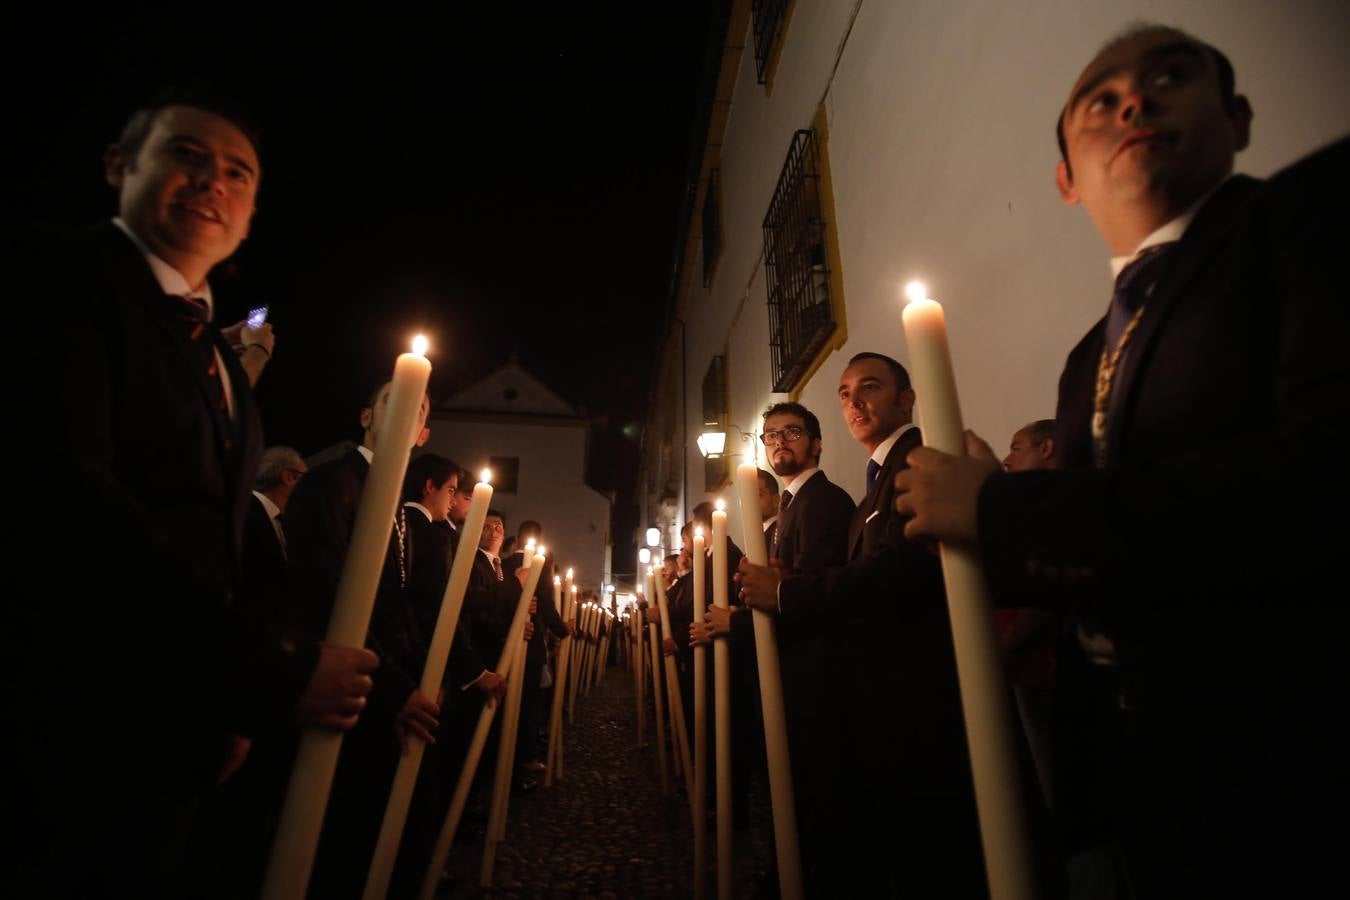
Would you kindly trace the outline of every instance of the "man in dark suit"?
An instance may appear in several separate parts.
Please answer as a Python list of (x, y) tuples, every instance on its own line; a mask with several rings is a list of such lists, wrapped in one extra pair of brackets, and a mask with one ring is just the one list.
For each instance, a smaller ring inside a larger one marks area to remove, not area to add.
[[(359, 894), (371, 856), (402, 744), (413, 734), (432, 744), (439, 724), (437, 698), (423, 696), (418, 686), (425, 647), (408, 589), (416, 551), (409, 536), (407, 511), (400, 506), (393, 522), (367, 634), (367, 646), (381, 657), (368, 707), (342, 747), (314, 867), (312, 889), (318, 896), (337, 897)], [(350, 544), (358, 507), (388, 405), (391, 385), (386, 383), (373, 392), (360, 414), (363, 442), (349, 454), (311, 469), (296, 488), (288, 506), (286, 529), (290, 567), (302, 626), (312, 635), (325, 634)], [(430, 404), (424, 396), (414, 442), (422, 445), (428, 436), (424, 421)]]
[[(28, 732), (16, 745), (23, 792), (15, 812), (36, 852), (18, 854), (47, 895), (89, 896), (114, 884), (121, 893), (151, 898), (181, 891), (173, 882), (202, 799), (223, 772), (226, 733), (246, 735), (300, 713), (309, 722), (350, 728), (375, 661), (368, 655), (288, 645), (256, 630), (238, 610), (241, 533), (262, 441), (255, 402), (237, 355), (210, 322), (212, 299), (206, 277), (248, 234), (260, 170), (257, 134), (240, 114), (212, 97), (165, 96), (135, 113), (105, 157), (107, 182), (118, 192), (118, 218), (80, 234), (53, 235), (24, 230), (3, 236), (4, 266), (14, 298), (12, 329), (41, 338), (17, 343), (7, 360), (16, 400), (9, 424), (16, 434), (41, 434), (43, 451), (16, 454), (8, 468), (27, 526), (9, 537), (9, 550), (43, 580), (33, 602), (17, 604), (14, 632), (43, 638), (20, 642), (17, 722)], [(55, 536), (70, 532), (70, 510), (78, 510), (82, 528), (98, 539), (82, 542), (78, 561), (105, 589), (92, 590), (87, 578), (72, 577), (68, 545)], [(99, 734), (99, 765), (90, 765), (86, 737)], [(69, 702), (80, 697), (77, 734), (70, 730)], [(50, 364), (52, 340), (63, 349), (60, 366)], [(134, 597), (127, 602), (108, 603), (109, 591)]]
[[(752, 607), (778, 614), (781, 629), (830, 627), (842, 629), (839, 672), (834, 695), (847, 709), (848, 739), (839, 743), (856, 754), (844, 762), (854, 780), (847, 793), (857, 804), (850, 822), (882, 823), (846, 837), (854, 856), (833, 871), (857, 882), (843, 886), (844, 893), (878, 896), (907, 892), (954, 897), (982, 896), (985, 889), (968, 760), (945, 595), (937, 557), (927, 549), (902, 539), (902, 521), (893, 513), (893, 477), (922, 438), (912, 420), (915, 398), (906, 369), (893, 359), (876, 353), (856, 354), (840, 377), (838, 396), (849, 432), (868, 452), (868, 493), (852, 514), (846, 540), (848, 563), (784, 578), (780, 567), (756, 567), (743, 560), (739, 578), (745, 598)], [(886, 772), (878, 778), (877, 759), (886, 759)]]
[(762, 469), (758, 469), (759, 485), (758, 493), (760, 506), (760, 510), (765, 536), (766, 546), (772, 550), (776, 538), (780, 506), (779, 483), (772, 473)]
[[(1247, 146), (1252, 113), (1222, 52), (1173, 28), (1145, 27), (1110, 42), (1079, 77), (1059, 118), (1058, 186), (1066, 203), (1083, 205), (1113, 254), (1118, 280), (1107, 314), (1070, 353), (1060, 383), (1057, 415), (1061, 471), (1002, 474), (986, 445), (969, 438), (966, 458), (919, 450), (899, 485), (910, 534), (979, 548), (999, 603), (1047, 597), (1066, 613), (1084, 651), (1111, 673), (1114, 689), (1097, 700), (1112, 724), (1111, 740), (1099, 743), (1118, 788), (1108, 804), (1138, 896), (1312, 895), (1333, 881), (1342, 828), (1326, 828), (1323, 812), (1344, 802), (1343, 674), (1344, 603), (1324, 603), (1324, 585), (1342, 582), (1343, 513), (1350, 498), (1341, 447), (1350, 422), (1350, 359), (1342, 345), (1350, 320), (1342, 262), (1350, 239), (1350, 143), (1344, 139), (1265, 182), (1231, 175), (1235, 153)], [(1073, 687), (1061, 665), (1060, 694)]]
[[(847, 816), (846, 782), (840, 779), (835, 739), (848, 725), (832, 687), (844, 663), (841, 653), (845, 631), (832, 621), (781, 623), (778, 632), (783, 688), (803, 870), (812, 894), (827, 895), (845, 884), (847, 876), (833, 870), (850, 855), (845, 830), (837, 826)], [(809, 409), (795, 402), (778, 402), (765, 410), (761, 438), (774, 473), (785, 481), (781, 495), (776, 481), (768, 492), (761, 477), (761, 504), (767, 494), (775, 501), (776, 525), (768, 530), (770, 558), (776, 560), (785, 576), (812, 574), (846, 562), (848, 529), (856, 506), (846, 491), (829, 481), (819, 466), (822, 444), (819, 420)]]
[[(517, 733), (516, 764), (525, 775), (536, 774), (543, 770), (537, 731), (548, 696), (547, 690), (539, 686), (547, 656), (544, 634), (545, 628), (557, 638), (568, 636), (571, 630), (562, 620), (556, 606), (553, 582), (555, 563), (551, 554), (546, 560), (536, 591), (536, 604), (531, 616), (532, 632), (528, 641), (520, 717)], [(537, 543), (542, 542), (542, 526), (535, 520), (523, 520), (517, 531), (517, 546), (523, 548), (532, 537)], [(515, 575), (521, 568), (524, 559), (522, 550), (502, 562), (507, 577)], [(529, 790), (538, 783), (535, 779), (523, 778), (518, 781), (513, 780), (513, 790)]]

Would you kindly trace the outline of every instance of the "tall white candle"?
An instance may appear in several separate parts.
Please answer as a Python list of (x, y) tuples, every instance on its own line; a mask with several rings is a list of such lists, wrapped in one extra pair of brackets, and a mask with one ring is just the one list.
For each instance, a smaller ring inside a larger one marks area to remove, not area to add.
[[(800, 900), (804, 895), (798, 852), (796, 820), (779, 661), (773, 621), (768, 614), (754, 609), (753, 618), (769, 774), (777, 860), (781, 896), (789, 900)], [(737, 467), (735, 480), (739, 499), (746, 556), (753, 565), (767, 566), (767, 552), (758, 503), (759, 475), (754, 456), (748, 453), (745, 461)]]
[[(1007, 692), (988, 591), (978, 556), (968, 550), (942, 544), (940, 553), (946, 588), (988, 880), (992, 900), (1030, 900), (1034, 895), (1034, 881), (1023, 811), (1011, 713), (1006, 702)], [(901, 314), (911, 359), (911, 374), (925, 444), (950, 455), (965, 456), (964, 431), (942, 306), (927, 296), (923, 286), (915, 282), (905, 289), (910, 300)]]
[[(495, 700), (489, 699), (483, 707), (452, 797), (451, 804), (440, 831), (418, 895), (419, 900), (432, 900), (435, 894), (479, 764), (498, 705)], [(533, 559), (508, 631), (507, 638), (496, 671), (510, 680), (529, 615), (527, 606), (536, 589), (543, 562), (543, 555)], [(515, 678), (523, 677), (517, 670)]]
[[(401, 756), (363, 894), (364, 900), (381, 900), (387, 891), (425, 747), (421, 738), (414, 736), (410, 741), (408, 752)], [(425, 697), (436, 697), (441, 687), (450, 649), (462, 609), (467, 584), (478, 550), (478, 540), (462, 539), (458, 544), (434, 629), (419, 689)], [(481, 535), (493, 491), (490, 482), (490, 470), (481, 472), (481, 481), (474, 486), (470, 505), (461, 533), (466, 536)]]
[[(671, 716), (678, 760), (682, 764), (686, 785), (692, 784), (692, 772), (687, 735), (687, 726), (684, 720), (682, 694), (675, 657), (663, 654), (671, 705)], [(654, 577), (656, 581), (658, 602), (663, 634), (673, 639), (669, 605), (663, 581), (663, 574), (656, 570)], [(703, 824), (695, 819), (696, 828)]]
[[(730, 666), (730, 649), (725, 638), (714, 642), (715, 759), (717, 822), (717, 879), (719, 900), (733, 900), (733, 843), (731, 747)], [(729, 609), (729, 562), (727, 542), (727, 515), (724, 501), (718, 498), (712, 516), (712, 565), (714, 605), (723, 610)]]
[[(706, 745), (706, 647), (700, 644), (694, 647), (693, 699), (694, 711), (694, 743), (693, 758), (694, 788), (692, 794), (694, 827), (694, 888), (696, 900), (701, 900), (706, 890), (706, 770), (707, 766)], [(693, 621), (702, 624), (705, 613), (706, 560), (704, 535), (701, 527), (695, 527), (691, 551), (692, 569)]]
[[(397, 358), (386, 406), (373, 424), (376, 437), (372, 463), (362, 492), (325, 639), (330, 646), (363, 647), (402, 489), (411, 449), (421, 425), (421, 407), (432, 367), (425, 357), (427, 340), (419, 335), (412, 351)], [(261, 893), (264, 900), (305, 897), (342, 739), (341, 732), (307, 728), (298, 749)]]
[[(661, 782), (661, 791), (664, 796), (670, 793), (670, 779), (667, 758), (666, 741), (664, 717), (666, 713), (662, 693), (660, 657), (660, 641), (655, 622), (649, 622), (648, 631), (654, 708)], [(655, 603), (656, 593), (652, 570), (649, 566), (646, 575), (649, 604)]]

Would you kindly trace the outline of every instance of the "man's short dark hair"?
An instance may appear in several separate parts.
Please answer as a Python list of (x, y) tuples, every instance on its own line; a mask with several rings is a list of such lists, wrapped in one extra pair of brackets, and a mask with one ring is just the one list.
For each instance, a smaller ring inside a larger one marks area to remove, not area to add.
[(777, 478), (771, 473), (762, 468), (756, 470), (760, 481), (773, 496), (779, 496), (780, 488)]
[(1021, 430), (1026, 432), (1032, 443), (1038, 445), (1054, 438), (1055, 434), (1055, 419), (1043, 419), (1030, 423)]
[(422, 502), (424, 495), (426, 481), (430, 480), (436, 489), (443, 487), (450, 478), (458, 475), (460, 470), (454, 463), (445, 457), (432, 453), (425, 453), (410, 461), (404, 480), (403, 498), (405, 502)]
[(664, 558), (664, 562), (670, 562), (668, 563), (678, 564), (679, 558), (679, 554), (669, 554)]
[(183, 106), (201, 110), (223, 118), (239, 129), (250, 142), (261, 164), (263, 152), (261, 129), (256, 118), (245, 104), (236, 98), (203, 86), (174, 86), (162, 90), (134, 111), (123, 126), (117, 141), (117, 147), (128, 162), (133, 163), (138, 157), (159, 113), (167, 107)]
[(792, 415), (800, 418), (803, 422), (809, 435), (814, 438), (821, 438), (821, 430), (818, 418), (802, 404), (790, 401), (785, 401), (771, 404), (765, 411), (762, 418), (766, 421), (771, 417), (777, 415)]
[(539, 522), (532, 520), (523, 520), (520, 524), (517, 531), (517, 537), (522, 546), (527, 542), (529, 538), (534, 538), (537, 544), (542, 537), (542, 526)]
[[(1110, 40), (1098, 51), (1094, 58), (1143, 32), (1162, 30), (1173, 32), (1198, 46), (1207, 52), (1215, 64), (1219, 83), (1221, 98), (1226, 108), (1232, 109), (1236, 98), (1235, 85), (1235, 72), (1231, 62), (1225, 54), (1215, 47), (1179, 29), (1167, 26), (1144, 22), (1133, 25)], [(1072, 178), (1072, 168), (1068, 158), (1066, 138), (1064, 132), (1064, 117), (1068, 110), (1065, 105), (1059, 111), (1056, 124), (1056, 136), (1061, 158)]]
[(708, 501), (703, 501), (694, 507), (691, 513), (691, 521), (704, 527), (706, 533), (711, 534), (711, 518), (714, 507), (712, 503)]
[(883, 354), (872, 352), (860, 352), (852, 357), (849, 361), (849, 367), (865, 359), (873, 359), (881, 361), (886, 364), (894, 379), (898, 390), (907, 390), (911, 388), (910, 377), (905, 367), (896, 360)]
[(497, 518), (502, 521), (504, 527), (506, 519), (504, 515), (500, 510), (490, 507), (486, 514), (485, 518)]

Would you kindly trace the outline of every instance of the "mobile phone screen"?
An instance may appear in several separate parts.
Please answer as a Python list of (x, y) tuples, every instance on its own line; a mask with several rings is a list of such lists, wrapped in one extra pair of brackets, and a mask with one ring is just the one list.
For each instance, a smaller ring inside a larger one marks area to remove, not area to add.
[(259, 328), (266, 322), (269, 309), (268, 305), (263, 305), (250, 310), (246, 320), (249, 327), (255, 329)]

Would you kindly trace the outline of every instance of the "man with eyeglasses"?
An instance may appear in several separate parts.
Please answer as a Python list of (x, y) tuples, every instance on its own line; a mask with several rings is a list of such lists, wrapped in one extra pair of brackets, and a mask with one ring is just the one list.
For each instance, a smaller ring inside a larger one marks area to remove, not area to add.
[[(915, 396), (905, 367), (887, 355), (865, 352), (854, 355), (840, 377), (838, 392), (841, 412), (852, 436), (867, 452), (867, 495), (850, 514), (841, 562), (792, 575), (781, 565), (760, 568), (742, 560), (738, 577), (742, 595), (751, 607), (777, 615), (780, 631), (829, 629), (838, 636), (835, 670), (822, 678), (840, 717), (842, 741), (835, 741), (836, 784), (831, 793), (853, 805), (846, 816), (830, 815), (832, 833), (857, 822), (870, 824), (833, 837), (836, 850), (828, 888), (839, 896), (984, 896), (984, 875), (946, 601), (938, 558), (926, 547), (903, 540), (903, 521), (893, 510), (893, 478), (922, 439), (912, 420)], [(801, 463), (775, 447), (773, 463), (779, 472), (805, 473), (805, 447)], [(785, 542), (797, 526), (791, 521), (796, 500), (790, 499), (782, 526)], [(818, 476), (801, 485), (791, 482), (786, 493), (807, 489)], [(850, 755), (840, 762), (838, 747), (848, 747)], [(819, 565), (808, 558), (793, 565)], [(785, 659), (785, 703), (789, 692)], [(818, 459), (819, 441), (810, 440)], [(794, 772), (803, 764), (793, 757)]]

